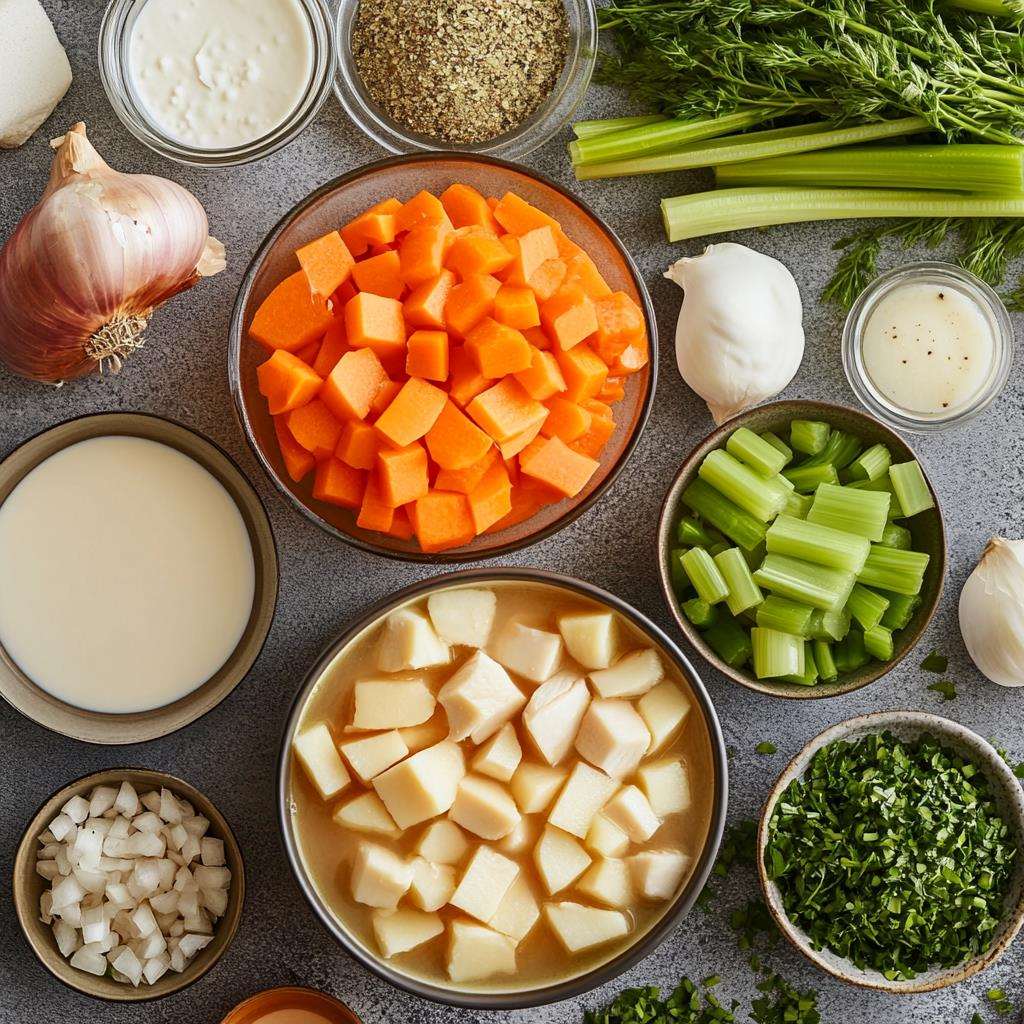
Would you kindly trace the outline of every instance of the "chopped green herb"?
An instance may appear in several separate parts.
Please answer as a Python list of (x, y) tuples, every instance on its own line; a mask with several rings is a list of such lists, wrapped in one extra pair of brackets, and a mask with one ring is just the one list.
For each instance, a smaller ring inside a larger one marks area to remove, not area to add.
[(1024, 779), (1024, 762), (1019, 763), (1013, 768), (1014, 774), (1018, 779)]
[(771, 755), (777, 752), (777, 747), (773, 742), (767, 741), (761, 741), (755, 748), (757, 753), (763, 755)]
[(585, 1024), (734, 1024), (735, 1018), (732, 1012), (724, 1008), (710, 992), (702, 994), (693, 982), (685, 977), (668, 998), (663, 1000), (657, 987), (633, 988), (624, 990), (606, 1009), (586, 1012), (584, 1017)]
[(724, 877), (734, 863), (754, 865), (756, 852), (757, 823), (749, 819), (744, 819), (729, 827), (726, 831), (713, 872), (717, 877)]
[(971, 1024), (984, 1024), (983, 1019), (979, 1013), (975, 1013), (972, 1017)]
[(815, 992), (797, 990), (777, 974), (772, 973), (756, 986), (763, 995), (752, 1003), (751, 1019), (757, 1024), (819, 1024), (821, 1016), (817, 1008), (817, 996)]
[(773, 920), (763, 899), (757, 898), (748, 901), (730, 914), (730, 926), (737, 936), (737, 942), (740, 949), (745, 950), (751, 949), (763, 935), (767, 938), (768, 945), (773, 946), (779, 937)]
[(1001, 1016), (1005, 1016), (1009, 1014), (1013, 1011), (1013, 1004), (1007, 997), (1003, 989), (997, 987), (988, 990), (987, 997), (997, 1015)]
[(944, 701), (951, 701), (957, 697), (957, 692), (954, 683), (949, 680), (943, 680), (938, 682), (930, 684), (927, 688), (930, 691), (940, 694)]
[(714, 974), (703, 980), (702, 984), (706, 988), (712, 988), (721, 983), (721, 976)]
[(921, 663), (921, 669), (928, 672), (936, 674), (944, 674), (948, 668), (948, 658), (940, 654), (936, 651), (932, 651)]

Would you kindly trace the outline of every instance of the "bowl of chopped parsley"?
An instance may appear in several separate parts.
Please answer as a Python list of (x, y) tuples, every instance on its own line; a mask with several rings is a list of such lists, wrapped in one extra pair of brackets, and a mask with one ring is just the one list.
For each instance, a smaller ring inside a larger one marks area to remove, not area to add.
[(942, 988), (966, 979), (993, 964), (1010, 945), (1024, 922), (1024, 791), (1010, 766), (991, 744), (959, 723), (921, 712), (899, 711), (874, 713), (842, 722), (817, 736), (792, 761), (773, 788), (762, 813), (758, 835), (758, 870), (767, 905), (784, 936), (819, 968), (850, 984), (895, 993), (919, 993)]

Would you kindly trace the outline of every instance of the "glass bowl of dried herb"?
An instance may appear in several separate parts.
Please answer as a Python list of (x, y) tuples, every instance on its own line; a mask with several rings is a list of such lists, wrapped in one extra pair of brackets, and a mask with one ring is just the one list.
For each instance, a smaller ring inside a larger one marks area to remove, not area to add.
[(891, 710), (846, 720), (818, 735), (788, 765), (765, 802), (758, 831), (758, 870), (767, 905), (783, 936), (816, 965), (843, 982), (898, 994), (925, 993), (960, 982), (992, 965), (1012, 943), (1024, 922), (1024, 790), (1000, 752), (976, 733), (953, 721), (921, 712)]
[(498, 4), (491, 0), (341, 0), (336, 23), (337, 67), (335, 92), (352, 121), (382, 147), (394, 153), (440, 150), (482, 153), (518, 160), (542, 145), (568, 123), (587, 90), (596, 63), (597, 19), (594, 0), (527, 0)]

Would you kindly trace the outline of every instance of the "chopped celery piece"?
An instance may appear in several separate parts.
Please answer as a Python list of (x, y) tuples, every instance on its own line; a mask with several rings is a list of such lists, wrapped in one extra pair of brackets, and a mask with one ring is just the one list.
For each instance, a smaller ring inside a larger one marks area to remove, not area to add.
[(722, 539), (718, 534), (713, 535), (696, 518), (685, 516), (680, 519), (677, 527), (676, 538), (679, 544), (688, 547), (709, 547)]
[(802, 420), (791, 421), (790, 434), (790, 444), (793, 449), (808, 455), (815, 455), (824, 450), (827, 443), (831, 430), (830, 426), (825, 422)]
[(896, 548), (903, 550), (911, 550), (913, 545), (912, 536), (909, 530), (897, 524), (890, 522), (886, 526), (881, 540), (879, 542), (882, 546)]
[(886, 597), (871, 590), (858, 583), (854, 587), (845, 608), (861, 626), (866, 631), (880, 623), (890, 603)]
[(766, 537), (767, 551), (790, 556), (820, 565), (832, 567), (856, 574), (862, 570), (870, 549), (870, 541), (866, 538), (782, 514), (778, 517), (769, 529)]
[(786, 490), (761, 476), (740, 462), (724, 450), (719, 449), (709, 453), (702, 462), (699, 471), (700, 478), (742, 509), (761, 522), (768, 522), (780, 511), (786, 500)]
[(800, 637), (761, 627), (753, 627), (750, 633), (753, 656), (754, 671), (757, 679), (776, 678), (787, 676), (802, 676), (804, 671), (804, 662), (805, 648), (804, 640)]
[(856, 578), (853, 573), (814, 564), (784, 555), (769, 553), (760, 569), (754, 573), (755, 580), (763, 587), (780, 596), (827, 611), (839, 610), (845, 606)]
[(703, 480), (697, 479), (683, 492), (682, 502), (720, 532), (746, 550), (752, 550), (765, 541), (766, 527)]
[(932, 508), (935, 504), (929, 487), (918, 462), (914, 461), (890, 466), (889, 471), (890, 480), (895, 494), (906, 518)]
[(890, 494), (890, 501), (888, 513), (888, 520), (903, 518), (904, 514), (892, 488), (888, 472), (875, 480), (855, 480), (845, 485), (849, 488), (874, 492)]
[(839, 430), (832, 430), (825, 446), (820, 452), (807, 458), (800, 464), (801, 468), (830, 464), (838, 470), (846, 467), (857, 457), (863, 447), (860, 441), (852, 435)]
[(654, 114), (648, 115), (630, 116), (615, 118), (588, 120), (577, 122), (572, 126), (574, 135), (579, 139), (590, 138), (600, 135), (655, 123), (666, 119), (664, 115)]
[(803, 637), (810, 637), (810, 625), (816, 610), (808, 605), (792, 601), (771, 593), (756, 609), (756, 621), (758, 626)]
[(917, 609), (923, 603), (923, 599), (918, 595), (904, 595), (888, 592), (884, 595), (889, 599), (890, 604), (881, 621), (881, 625), (893, 631), (906, 628)]
[(814, 639), (811, 645), (812, 653), (819, 676), (823, 681), (830, 682), (838, 678), (839, 673), (835, 663), (831, 644), (826, 640)]
[(745, 549), (740, 547), (749, 568), (753, 571), (761, 566), (766, 552), (766, 547), (764, 541), (751, 549)]
[(785, 464), (791, 462), (794, 457), (794, 452), (778, 435), (768, 430), (761, 435), (762, 439), (771, 445), (785, 457)]
[(764, 439), (747, 428), (743, 427), (737, 430), (729, 437), (726, 447), (728, 452), (764, 477), (771, 477), (781, 472), (787, 462), (785, 455)]
[(929, 562), (929, 556), (925, 553), (889, 548), (875, 544), (872, 548), (858, 579), (864, 585), (891, 591), (900, 594), (915, 595), (920, 592), (923, 582), (923, 578)]
[(729, 593), (728, 587), (722, 575), (708, 551), (699, 547), (690, 549), (683, 554), (680, 560), (683, 569), (697, 593), (698, 597), (711, 605), (721, 602)]
[(840, 673), (846, 673), (856, 671), (867, 665), (871, 659), (871, 655), (867, 652), (864, 641), (864, 635), (861, 631), (852, 629), (847, 636), (835, 649), (834, 656), (836, 666)]
[(860, 536), (876, 542), (880, 540), (883, 534), (890, 503), (890, 495), (886, 492), (879, 492), (839, 486), (832, 484), (822, 484), (817, 490), (808, 521)]
[(894, 651), (894, 646), (892, 633), (882, 625), (876, 625), (864, 631), (864, 645), (869, 654), (881, 661), (888, 661), (892, 659)]
[(695, 626), (702, 629), (710, 628), (717, 619), (717, 613), (715, 607), (698, 597), (685, 602), (681, 607), (688, 620)]
[(730, 612), (737, 615), (759, 604), (764, 600), (764, 596), (755, 581), (740, 549), (733, 547), (715, 555), (714, 560), (728, 588), (728, 593), (725, 599)]
[(872, 481), (879, 479), (887, 472), (891, 464), (891, 454), (886, 446), (879, 443), (864, 451), (849, 467), (851, 476), (855, 480), (862, 479)]
[(838, 484), (839, 479), (836, 467), (830, 463), (819, 465), (800, 465), (784, 469), (783, 476), (790, 481), (799, 493), (814, 493), (821, 484)]
[(844, 639), (850, 631), (852, 619), (848, 611), (844, 608), (837, 611), (824, 611), (816, 609), (813, 614), (809, 628), (809, 635), (811, 639), (833, 640), (838, 641)]
[(731, 617), (724, 617), (703, 634), (704, 639), (719, 658), (732, 668), (739, 668), (747, 664), (752, 656), (752, 646), (749, 632)]
[(789, 497), (783, 509), (783, 513), (797, 519), (806, 519), (813, 503), (813, 497), (810, 495), (803, 495), (794, 491)]
[(670, 575), (673, 587), (677, 595), (683, 595), (691, 589), (690, 581), (682, 565), (681, 559), (686, 549), (676, 548), (670, 552), (669, 561)]
[(730, 546), (728, 542), (724, 540), (720, 540), (707, 549), (709, 554), (713, 557), (729, 549)]
[(816, 685), (819, 679), (819, 674), (810, 643), (805, 641), (804, 652), (804, 670), (801, 674), (783, 676), (781, 681), (808, 687)]

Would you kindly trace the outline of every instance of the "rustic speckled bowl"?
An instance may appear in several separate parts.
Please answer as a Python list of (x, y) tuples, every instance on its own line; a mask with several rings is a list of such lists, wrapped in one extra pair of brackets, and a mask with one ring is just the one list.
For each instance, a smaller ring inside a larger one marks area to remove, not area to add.
[(759, 433), (786, 430), (793, 419), (820, 420), (861, 437), (868, 444), (882, 443), (889, 448), (897, 464), (919, 458), (898, 434), (868, 414), (850, 408), (822, 402), (798, 400), (777, 402), (742, 413), (714, 431), (690, 453), (675, 477), (662, 504), (658, 533), (658, 560), (663, 594), (670, 610), (683, 634), (700, 655), (728, 678), (749, 689), (775, 697), (794, 699), (817, 699), (851, 693), (887, 674), (915, 647), (934, 615), (943, 590), (947, 561), (946, 540), (939, 500), (932, 483), (928, 482), (936, 507), (901, 522), (913, 535), (914, 548), (931, 556), (921, 594), (923, 601), (906, 628), (894, 635), (895, 647), (893, 660), (883, 663), (875, 661), (856, 672), (843, 674), (834, 682), (820, 682), (812, 687), (770, 680), (757, 680), (751, 672), (731, 668), (710, 648), (699, 631), (684, 614), (672, 585), (669, 557), (683, 492), (696, 478), (703, 459), (712, 451), (724, 447), (729, 436), (741, 426)]
[[(817, 966), (842, 981), (864, 988), (899, 994), (912, 994), (934, 991), (963, 981), (991, 966), (1009, 948), (1024, 923), (1024, 789), (998, 751), (982, 737), (960, 724), (939, 716), (915, 711), (888, 711), (852, 718), (827, 729), (807, 744), (787, 766), (770, 793), (761, 814), (757, 838), (757, 868), (766, 904), (780, 931), (792, 945)], [(862, 970), (826, 949), (814, 950), (805, 933), (786, 916), (778, 886), (768, 878), (764, 862), (769, 824), (777, 803), (791, 782), (803, 775), (817, 751), (838, 740), (851, 741), (887, 730), (902, 740), (912, 740), (928, 732), (943, 744), (976, 763), (992, 784), (1002, 814), (1017, 836), (1017, 863), (1005, 902), (1004, 915), (990, 948), (985, 953), (954, 967), (926, 972), (909, 981), (891, 981), (875, 970)]]

